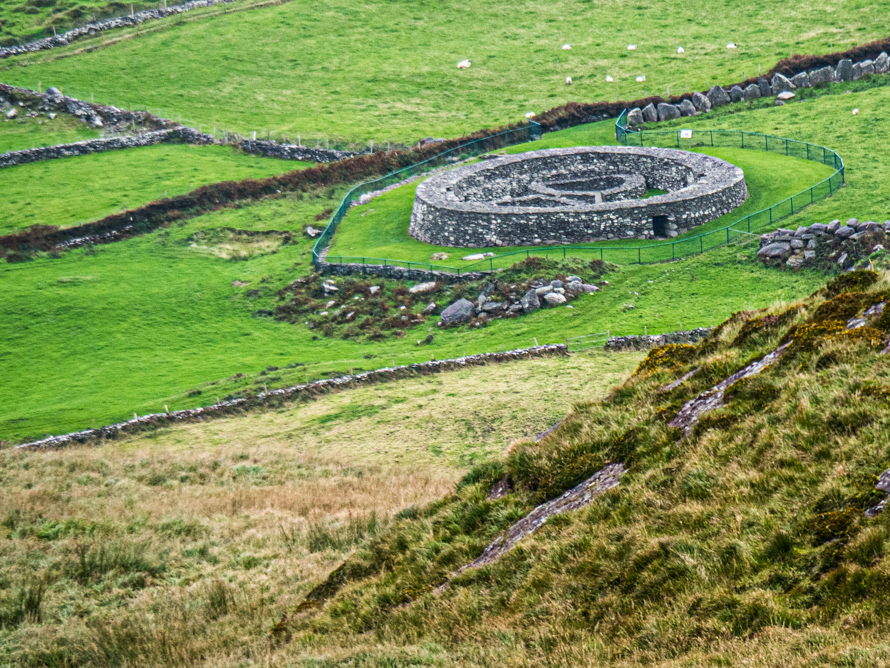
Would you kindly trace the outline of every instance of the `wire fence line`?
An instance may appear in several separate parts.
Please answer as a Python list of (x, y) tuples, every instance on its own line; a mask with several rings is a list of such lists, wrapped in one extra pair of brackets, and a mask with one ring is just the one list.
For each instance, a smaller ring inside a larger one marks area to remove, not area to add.
[(418, 164), (358, 186), (349, 192), (333, 215), (313, 251), (313, 263), (377, 265), (443, 272), (458, 275), (507, 268), (521, 258), (538, 257), (577, 257), (626, 264), (648, 264), (690, 257), (735, 242), (741, 242), (773, 227), (777, 222), (834, 193), (845, 184), (845, 167), (841, 156), (830, 148), (793, 139), (740, 130), (700, 130), (692, 132), (681, 130), (633, 130), (626, 127), (627, 110), (616, 119), (616, 140), (623, 145), (686, 149), (708, 147), (742, 148), (748, 150), (759, 150), (819, 162), (833, 168), (834, 172), (827, 178), (766, 208), (747, 215), (726, 226), (673, 241), (627, 245), (608, 244), (545, 246), (533, 247), (495, 255), (458, 268), (434, 263), (362, 256), (332, 256), (325, 253), (335, 232), (352, 203), (362, 194), (378, 190), (436, 166), (462, 150), (462, 146)]

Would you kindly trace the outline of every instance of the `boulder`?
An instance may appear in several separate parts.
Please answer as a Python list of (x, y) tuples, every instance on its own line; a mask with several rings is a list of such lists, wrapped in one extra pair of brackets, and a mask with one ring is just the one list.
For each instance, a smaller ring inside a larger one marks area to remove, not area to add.
[(438, 305), (434, 302), (431, 302), (426, 306), (422, 312), (422, 314), (427, 316), (432, 315), (435, 311)]
[(757, 84), (760, 89), (761, 97), (768, 97), (772, 94), (772, 90), (770, 84), (765, 78), (759, 77), (757, 81)]
[(566, 297), (560, 293), (552, 292), (544, 295), (544, 300), (548, 305), (555, 306), (566, 303)]
[(520, 306), (525, 313), (529, 313), (539, 308), (541, 304), (535, 289), (530, 289), (520, 300)]
[(741, 102), (744, 98), (744, 91), (739, 85), (734, 85), (730, 90), (729, 94), (732, 102)]
[(860, 63), (854, 63), (852, 67), (852, 72), (851, 79), (855, 81), (862, 78), (863, 74), (862, 69)]
[(695, 108), (700, 112), (706, 113), (710, 111), (711, 107), (711, 102), (707, 96), (699, 92), (694, 92), (692, 98), (692, 102)]
[(442, 323), (445, 325), (458, 324), (464, 322), (473, 316), (474, 308), (473, 303), (465, 299), (460, 299), (449, 306), (442, 312), (441, 317)]
[(862, 76), (875, 73), (874, 62), (871, 60), (865, 60), (860, 63), (860, 71)]
[(853, 68), (852, 60), (848, 59), (843, 59), (839, 61), (835, 70), (835, 75), (834, 80), (840, 82), (852, 80)]
[(687, 117), (694, 116), (696, 113), (696, 108), (690, 100), (686, 99), (680, 103), (679, 108), (680, 112), (682, 116)]
[(377, 294), (382, 289), (378, 286), (371, 286), (369, 289), (369, 293), (372, 295)]
[(801, 237), (808, 232), (808, 228), (805, 226), (800, 226), (794, 231), (793, 236), (796, 237)]
[(434, 261), (442, 261), (448, 259), (449, 255), (447, 254), (449, 253), (439, 252), (431, 254), (430, 259)]
[(790, 243), (778, 242), (769, 244), (760, 249), (757, 254), (758, 258), (765, 259), (781, 259), (791, 253), (791, 247)]
[(546, 293), (547, 294), (553, 291), (553, 287), (549, 285), (544, 285), (534, 289), (536, 293), (539, 297), (543, 297)]
[(583, 290), (581, 281), (576, 282), (574, 281), (567, 284), (565, 289), (567, 294), (574, 296), (578, 296)]
[(890, 72), (890, 58), (886, 52), (882, 52), (874, 61), (874, 69), (875, 73), (880, 74), (885, 74)]
[(805, 244), (803, 240), (798, 238), (793, 238), (790, 242), (791, 248), (795, 250), (799, 250), (804, 248)]
[(570, 283), (575, 282), (581, 283), (582, 279), (579, 277), (575, 275), (570, 275), (566, 277), (566, 283)]
[(656, 108), (654, 104), (651, 103), (642, 109), (642, 114), (646, 122), (656, 122), (658, 119), (658, 114)]
[(682, 117), (680, 110), (676, 105), (665, 103), (661, 103), (657, 105), (658, 119), (661, 122), (671, 120)]
[(505, 311), (510, 304), (504, 302), (488, 301), (482, 307), (481, 311), (488, 313), (497, 313)]
[(761, 98), (761, 90), (759, 86), (755, 84), (751, 84), (744, 89), (744, 98), (746, 101), (750, 101)]
[(795, 97), (794, 93), (790, 91), (783, 91), (778, 93), (777, 100), (784, 102), (791, 99)]
[(815, 234), (824, 234), (827, 230), (827, 225), (820, 223), (813, 223), (809, 228), (809, 232)]
[(590, 293), (594, 293), (598, 291), (600, 289), (596, 286), (591, 284), (583, 284), (582, 282), (582, 288), (584, 292)]
[(857, 218), (851, 218), (846, 221), (846, 225), (855, 229), (858, 229), (860, 222)]
[(436, 289), (436, 282), (424, 282), (414, 286), (409, 289), (409, 293), (414, 294), (421, 294), (425, 293), (430, 292)]
[(779, 95), (778, 94), (784, 91), (793, 91), (795, 88), (789, 79), (783, 75), (776, 73), (771, 80), (771, 87), (773, 94)]
[(827, 66), (813, 71), (809, 73), (810, 82), (812, 86), (815, 86), (824, 83), (829, 83), (833, 81), (834, 77), (834, 68)]
[(641, 109), (637, 108), (633, 108), (628, 114), (627, 119), (627, 126), (637, 126), (643, 124), (645, 120)]
[(842, 239), (846, 239), (852, 236), (856, 232), (854, 228), (850, 227), (841, 227), (835, 232), (835, 236)]
[(564, 287), (564, 282), (558, 279), (555, 279), (550, 282), (550, 286), (555, 289), (562, 288)]
[(462, 259), (466, 261), (478, 261), (484, 259), (484, 254), (480, 253), (476, 253), (478, 254), (473, 254), (466, 256), (465, 255)]
[(52, 102), (57, 103), (62, 101), (64, 97), (62, 93), (58, 88), (54, 87), (50, 87), (46, 89), (45, 94), (47, 99)]
[(730, 98), (726, 91), (720, 87), (715, 85), (707, 92), (707, 97), (711, 104), (711, 107), (723, 106), (730, 103)]
[(305, 229), (305, 234), (311, 238), (315, 238), (322, 234), (322, 230), (317, 229), (310, 225)]
[(835, 234), (840, 227), (840, 221), (837, 219), (835, 219), (829, 223), (826, 228), (827, 232), (831, 234)]
[(797, 74), (790, 79), (791, 83), (798, 89), (803, 88), (808, 88), (812, 86), (810, 78), (807, 72), (802, 72)]

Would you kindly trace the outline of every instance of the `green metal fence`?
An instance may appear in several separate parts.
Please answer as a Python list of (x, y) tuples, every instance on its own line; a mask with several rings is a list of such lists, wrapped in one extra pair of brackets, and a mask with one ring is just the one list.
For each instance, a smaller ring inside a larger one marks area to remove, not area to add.
[(458, 146), (438, 154), (426, 160), (358, 185), (347, 193), (333, 214), (328, 224), (314, 245), (312, 252), (312, 261), (315, 266), (324, 261), (330, 264), (352, 263), (391, 266), (399, 266), (460, 273), (460, 269), (430, 264), (380, 258), (362, 257), (324, 257), (327, 248), (337, 228), (353, 203), (359, 201), (362, 195), (377, 191), (437, 168), (508, 146), (541, 139), (542, 133), (540, 123), (529, 121), (526, 125), (484, 137)]
[[(828, 197), (844, 185), (844, 163), (839, 154), (827, 147), (782, 137), (736, 130), (693, 130), (691, 137), (682, 137), (683, 130), (634, 130), (626, 126), (627, 110), (616, 119), (616, 139), (621, 145), (687, 149), (702, 147), (727, 147), (766, 151), (820, 162), (834, 168), (832, 175), (820, 182), (769, 207), (750, 214), (724, 227), (673, 241), (627, 245), (601, 245), (534, 247), (500, 254), (458, 268), (434, 264), (378, 258), (335, 256), (324, 258), (328, 263), (383, 265), (460, 274), (505, 268), (525, 257), (577, 257), (607, 261), (619, 264), (642, 264), (668, 261), (702, 253), (774, 228), (776, 223), (818, 200)], [(352, 202), (365, 193), (376, 190), (445, 163), (449, 156), (471, 154), (461, 146), (422, 163), (358, 186), (347, 194), (313, 249), (313, 263), (320, 262), (321, 249), (326, 247)]]

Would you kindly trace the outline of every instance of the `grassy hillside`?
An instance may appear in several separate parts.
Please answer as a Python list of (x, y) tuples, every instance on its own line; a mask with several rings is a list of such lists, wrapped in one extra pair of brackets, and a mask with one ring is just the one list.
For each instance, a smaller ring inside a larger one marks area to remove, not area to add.
[(4, 119), (0, 124), (0, 152), (13, 151), (60, 144), (95, 138), (99, 137), (99, 131), (86, 125), (79, 120), (66, 114), (61, 114), (52, 120), (33, 118), (23, 118), (11, 120)]
[[(600, 397), (631, 370), (642, 355), (598, 353), (475, 368), (350, 390), (278, 410), (174, 428), (97, 447), (78, 447), (56, 452), (0, 451), (3, 491), (0, 507), (0, 663), (19, 665), (239, 665), (268, 651), (267, 628), (367, 536), (381, 532), (404, 507), (429, 502), (449, 492), (472, 463), (499, 457), (511, 440), (537, 433), (554, 423), (578, 398)], [(41, 592), (40, 605), (16, 607), (29, 592)]]
[(38, 162), (3, 169), (0, 185), (0, 234), (7, 234), (34, 224), (48, 224), (65, 227), (97, 219), (124, 209), (135, 208), (150, 201), (187, 192), (207, 183), (263, 177), (308, 166), (313, 163), (281, 160), (244, 154), (230, 147), (184, 145), (160, 145)]
[[(523, 114), (575, 100), (634, 99), (648, 93), (680, 92), (750, 76), (792, 53), (824, 53), (886, 36), (881, 5), (842, 0), (831, 7), (766, 0), (745, 4), (730, 0), (677, 4), (663, 0), (648, 4), (622, 0), (606, 3), (565, 0), (543, 4), (529, 0), (509, 4), (485, 3), (470, 6), (455, 0), (339, 1), (323, 5), (296, 2), (169, 27), (144, 29), (144, 36), (123, 40), (119, 34), (98, 36), (65, 49), (12, 59), (0, 65), (0, 79), (27, 87), (62, 85), (68, 93), (130, 108), (143, 104), (170, 117), (245, 132), (270, 130), (289, 134), (410, 143), (427, 136), (458, 136), (470, 130), (520, 119)], [(469, 70), (459, 71), (455, 64), (466, 57), (474, 63)], [(726, 49), (728, 42), (738, 43), (739, 49)], [(572, 76), (573, 86), (565, 86), (565, 76)]]
[[(537, 444), (530, 438), (514, 444), (502, 463), (475, 468), (452, 493), (422, 509), (403, 512), (397, 525), (364, 545), (295, 611), (276, 630), (283, 645), (273, 662), (319, 655), (353, 666), (394, 664), (555, 666), (882, 665), (889, 656), (890, 514), (870, 519), (863, 512), (886, 497), (873, 486), (890, 461), (887, 445), (890, 361), (880, 353), (890, 332), (887, 314), (856, 330), (843, 330), (849, 318), (888, 298), (889, 281), (849, 274), (798, 305), (731, 317), (709, 340), (696, 347), (675, 346), (652, 353), (627, 382), (607, 399), (578, 403), (560, 428)], [(436, 589), (532, 508), (583, 481), (609, 462), (623, 462), (629, 470), (618, 486), (586, 509), (557, 516), (493, 564), (465, 571), (442, 590)], [(704, 415), (689, 435), (669, 424), (687, 401), (789, 340), (776, 366), (728, 387), (724, 406)], [(511, 491), (492, 501), (489, 490), (505, 475)], [(695, 369), (699, 371), (670, 391), (659, 389)]]

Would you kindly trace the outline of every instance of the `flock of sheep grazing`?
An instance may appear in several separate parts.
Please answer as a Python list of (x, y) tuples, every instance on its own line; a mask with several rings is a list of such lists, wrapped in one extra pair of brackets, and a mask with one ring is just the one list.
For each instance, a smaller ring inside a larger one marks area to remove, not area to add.
[[(472, 63), (470, 59), (464, 59), (457, 63), (457, 69), (467, 69), (471, 67)], [(636, 77), (636, 82), (641, 83), (646, 81), (646, 75), (640, 75)], [(737, 44), (730, 42), (726, 45), (726, 49), (738, 49)], [(565, 51), (573, 49), (571, 44), (567, 43), (562, 45), (561, 49)], [(606, 73), (605, 80), (608, 84), (614, 82), (614, 78), (610, 75)], [(565, 83), (568, 86), (572, 85), (573, 81), (571, 76), (566, 76)], [(632, 51), (637, 50), (637, 45), (631, 44), (627, 46), (627, 50)], [(681, 46), (677, 46), (677, 54), (685, 54), (685, 49)], [(535, 112), (528, 112), (524, 115), (528, 119), (535, 117)]]

